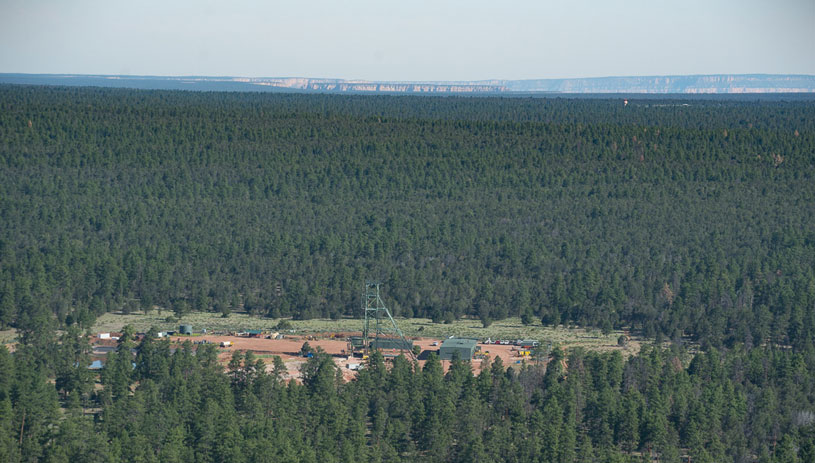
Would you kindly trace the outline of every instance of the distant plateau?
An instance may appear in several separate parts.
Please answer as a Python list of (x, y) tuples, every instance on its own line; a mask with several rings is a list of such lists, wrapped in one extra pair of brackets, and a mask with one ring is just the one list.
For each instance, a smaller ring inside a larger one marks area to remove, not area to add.
[(815, 93), (815, 75), (733, 74), (674, 76), (646, 76), (513, 80), (443, 81), (376, 81), (297, 77), (236, 77), (93, 75), (65, 74), (22, 74), (0, 73), (0, 83), (12, 84), (109, 87), (152, 89), (176, 89), (206, 91), (272, 91), (322, 93), (391, 94), (528, 94), (533, 93), (588, 94), (618, 93), (631, 94), (747, 94), (780, 93)]

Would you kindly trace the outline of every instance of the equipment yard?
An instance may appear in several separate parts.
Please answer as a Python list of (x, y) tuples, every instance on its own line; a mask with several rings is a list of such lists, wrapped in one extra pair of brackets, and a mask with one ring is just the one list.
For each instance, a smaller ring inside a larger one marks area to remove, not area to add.
[[(510, 317), (505, 319), (494, 321), (488, 328), (484, 328), (478, 319), (465, 319), (455, 320), (451, 323), (433, 323), (430, 319), (418, 318), (397, 318), (401, 330), (408, 338), (434, 338), (441, 340), (452, 336), (484, 339), (536, 339), (558, 345), (565, 349), (579, 347), (596, 351), (619, 350), (624, 357), (639, 353), (639, 339), (633, 336), (625, 349), (616, 345), (623, 331), (616, 330), (604, 335), (598, 330), (592, 329), (544, 326), (538, 321), (529, 325), (522, 324), (519, 317)], [(191, 324), (196, 331), (205, 328), (212, 334), (244, 331), (252, 329), (270, 331), (277, 325), (284, 321), (291, 325), (291, 329), (276, 329), (288, 337), (312, 334), (325, 338), (327, 333), (341, 333), (360, 332), (364, 320), (347, 318), (337, 320), (323, 319), (299, 320), (275, 319), (253, 316), (243, 312), (236, 312), (225, 318), (215, 312), (195, 312), (184, 315), (181, 319), (168, 320), (169, 311), (159, 312), (154, 310), (147, 314), (135, 312), (129, 314), (107, 313), (98, 317), (91, 333), (121, 331), (122, 327), (129, 324), (138, 332), (146, 332), (152, 325), (159, 329), (176, 330), (180, 324)]]
[[(353, 368), (366, 362), (361, 358), (350, 355), (349, 340), (351, 336), (359, 336), (362, 320), (356, 319), (326, 320), (280, 320), (254, 317), (244, 313), (233, 313), (228, 319), (213, 313), (190, 313), (179, 320), (161, 316), (155, 312), (149, 313), (116, 314), (112, 313), (101, 315), (93, 329), (94, 333), (117, 332), (128, 323), (138, 332), (146, 332), (151, 326), (163, 330), (178, 330), (181, 325), (193, 327), (194, 335), (170, 335), (171, 341), (178, 346), (185, 341), (213, 343), (220, 349), (219, 359), (226, 365), (235, 351), (251, 351), (265, 362), (268, 370), (272, 370), (272, 358), (278, 355), (284, 362), (288, 371), (286, 379), (300, 380), (300, 367), (308, 360), (300, 354), (303, 343), (308, 342), (312, 349), (320, 348), (334, 359), (347, 381), (357, 375)], [(405, 336), (421, 349), (418, 359), (419, 367), (423, 366), (430, 352), (438, 353), (443, 341), (452, 336), (479, 340), (471, 363), (475, 372), (479, 372), (484, 358), (494, 359), (500, 357), (505, 366), (518, 366), (524, 362), (534, 362), (531, 349), (514, 345), (517, 339), (537, 339), (544, 346), (559, 346), (566, 350), (577, 348), (600, 351), (618, 351), (625, 357), (637, 354), (640, 346), (636, 339), (631, 339), (623, 345), (618, 345), (618, 338), (624, 333), (617, 331), (604, 335), (596, 330), (560, 327), (547, 327), (539, 324), (523, 325), (517, 317), (494, 322), (489, 328), (483, 328), (477, 320), (461, 319), (448, 324), (433, 323), (428, 319), (398, 319)], [(450, 361), (442, 361), (445, 372), (449, 366)], [(274, 329), (283, 322), (287, 325), (285, 329)]]
[[(346, 380), (352, 379), (356, 373), (348, 365), (365, 364), (363, 359), (348, 355), (348, 341), (344, 339), (320, 339), (313, 336), (293, 336), (282, 339), (267, 339), (225, 335), (202, 335), (193, 337), (187, 336), (170, 336), (171, 341), (178, 345), (186, 341), (193, 341), (197, 343), (204, 341), (220, 346), (227, 345), (220, 348), (219, 360), (226, 365), (235, 351), (250, 351), (266, 362), (268, 372), (272, 370), (272, 357), (279, 356), (284, 362), (288, 371), (286, 379), (300, 380), (300, 367), (308, 360), (300, 354), (303, 343), (307, 342), (314, 349), (320, 348), (326, 353), (332, 356), (337, 366), (341, 369)], [(519, 355), (520, 349), (513, 345), (490, 345), (479, 343), (480, 352), (486, 355), (492, 360), (499, 356), (506, 367), (523, 361), (530, 362), (531, 358)], [(441, 340), (433, 338), (416, 338), (413, 344), (421, 348), (422, 352), (419, 356), (418, 364), (422, 368), (430, 352), (438, 353)], [(480, 371), (483, 360), (475, 357), (470, 361), (476, 373)], [(441, 361), (446, 373), (451, 361)]]

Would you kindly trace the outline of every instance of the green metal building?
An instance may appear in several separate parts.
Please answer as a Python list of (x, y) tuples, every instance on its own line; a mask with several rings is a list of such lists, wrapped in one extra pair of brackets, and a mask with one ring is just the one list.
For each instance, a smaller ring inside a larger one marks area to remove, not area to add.
[(353, 336), (351, 337), (350, 338), (350, 343), (349, 343), (352, 350), (362, 350), (364, 347), (364, 338), (360, 336)]
[(444, 340), (440, 348), (439, 353), (441, 360), (452, 360), (454, 353), (457, 352), (460, 359), (470, 361), (477, 349), (477, 339), (461, 338), (452, 337)]
[(411, 350), (413, 346), (413, 340), (405, 340), (397, 338), (375, 338), (370, 342), (370, 346), (372, 349), (393, 350)]

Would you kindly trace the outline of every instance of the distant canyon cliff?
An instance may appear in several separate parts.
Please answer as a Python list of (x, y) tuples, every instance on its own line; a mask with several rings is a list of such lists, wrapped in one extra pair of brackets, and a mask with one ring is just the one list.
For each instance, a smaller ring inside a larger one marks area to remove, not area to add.
[(257, 85), (292, 89), (331, 92), (372, 92), (395, 93), (467, 93), (484, 92), (493, 93), (510, 91), (506, 86), (498, 84), (488, 84), (476, 82), (389, 82), (331, 79), (295, 78), (251, 78), (243, 81)]
[(510, 91), (523, 92), (595, 93), (680, 93), (693, 94), (704, 93), (708, 94), (723, 93), (788, 93), (815, 92), (815, 76), (807, 75), (778, 75), (753, 74), (749, 75), (715, 75), (669, 76), (617, 77), (562, 79), (549, 79), (504, 81), (499, 84), (507, 87)]
[(47, 85), (121, 87), (128, 88), (161, 89), (179, 89), (209, 91), (286, 91), (342, 93), (427, 94), (455, 94), (560, 93), (570, 94), (595, 93), (690, 94), (806, 93), (815, 93), (815, 75), (780, 75), (762, 74), (618, 77), (516, 80), (446, 81), (432, 81), (420, 82), (326, 79), (299, 77), (260, 77), (148, 76), (27, 74), (0, 74), (0, 83)]

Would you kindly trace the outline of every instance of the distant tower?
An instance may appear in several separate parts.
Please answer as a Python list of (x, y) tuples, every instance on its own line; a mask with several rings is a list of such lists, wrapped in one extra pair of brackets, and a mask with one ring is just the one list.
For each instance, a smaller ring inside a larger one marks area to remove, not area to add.
[(381, 282), (368, 280), (365, 284), (365, 291), (363, 295), (363, 307), (365, 319), (363, 333), (363, 348), (367, 355), (370, 349), (381, 349), (383, 345), (399, 350), (403, 353), (407, 352), (407, 356), (415, 360), (415, 356), (410, 348), (409, 344), (385, 305), (380, 295)]

